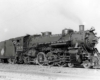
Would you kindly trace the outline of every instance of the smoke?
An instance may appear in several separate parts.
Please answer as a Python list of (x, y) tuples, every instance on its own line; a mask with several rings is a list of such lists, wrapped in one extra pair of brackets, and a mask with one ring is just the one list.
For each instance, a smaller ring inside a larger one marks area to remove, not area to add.
[(80, 24), (78, 25), (82, 24), (83, 24), (83, 23), (79, 17), (74, 13), (76, 12), (72, 12), (68, 9), (66, 9), (62, 7), (58, 8), (60, 9), (61, 16), (62, 15), (68, 19), (74, 22)]

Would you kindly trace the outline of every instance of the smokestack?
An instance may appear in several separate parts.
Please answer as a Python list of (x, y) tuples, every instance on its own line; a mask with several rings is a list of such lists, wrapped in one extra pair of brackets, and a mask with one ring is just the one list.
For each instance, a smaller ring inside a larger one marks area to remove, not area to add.
[(84, 25), (79, 25), (79, 31), (84, 31)]

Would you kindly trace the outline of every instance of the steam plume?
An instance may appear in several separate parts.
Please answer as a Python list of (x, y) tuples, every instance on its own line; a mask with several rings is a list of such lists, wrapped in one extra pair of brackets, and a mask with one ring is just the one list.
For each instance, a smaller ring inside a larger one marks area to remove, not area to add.
[(74, 22), (79, 24), (83, 24), (80, 18), (76, 15), (74, 15), (76, 14), (70, 11), (60, 7), (59, 10), (60, 8), (60, 13), (65, 17), (68, 19), (69, 19)]

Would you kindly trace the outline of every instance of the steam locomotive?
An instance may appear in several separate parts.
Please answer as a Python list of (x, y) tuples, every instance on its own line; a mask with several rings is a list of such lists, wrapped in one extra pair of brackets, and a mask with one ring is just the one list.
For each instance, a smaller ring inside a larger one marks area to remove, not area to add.
[(23, 36), (15, 38), (10, 39), (5, 41), (0, 42), (0, 62), (7, 62), (12, 64), (17, 63), (21, 64), (23, 63), (27, 64), (31, 63), (40, 65), (55, 66), (69, 66), (67, 67), (83, 66), (85, 68), (98, 68), (96, 67), (100, 65), (100, 54), (95, 46), (98, 42), (99, 37), (96, 36), (96, 33), (94, 33), (95, 29), (93, 28), (92, 28), (89, 30), (84, 30), (84, 25), (79, 25), (79, 31), (75, 31), (71, 29), (66, 29), (62, 30), (62, 34), (53, 34), (50, 32), (42, 32), (42, 34), (30, 35)]

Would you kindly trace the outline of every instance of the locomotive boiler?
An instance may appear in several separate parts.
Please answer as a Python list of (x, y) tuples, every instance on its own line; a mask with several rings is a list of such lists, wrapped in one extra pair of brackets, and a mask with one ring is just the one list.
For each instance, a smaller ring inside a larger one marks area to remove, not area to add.
[[(75, 31), (71, 29), (64, 29), (61, 34), (53, 34), (50, 32), (42, 32), (42, 36), (41, 34), (32, 35), (28, 35), (11, 39), (10, 40), (6, 41), (4, 41), (4, 44), (1, 41), (0, 53), (0, 57), (1, 61), (5, 60), (9, 62), (10, 63), (32, 63), (40, 65), (55, 66), (66, 66), (71, 67), (78, 66), (82, 66), (86, 68), (90, 68), (91, 67), (95, 68), (99, 66), (100, 62), (99, 52), (98, 51), (96, 47), (95, 49), (95, 46), (98, 42), (99, 36), (98, 38), (94, 32), (95, 30), (96, 29), (92, 28), (89, 30), (84, 30), (84, 25), (79, 25), (79, 31)], [(9, 52), (9, 49), (13, 49), (11, 50)], [(11, 42), (9, 43), (8, 41), (9, 41)], [(7, 45), (8, 42), (9, 44)], [(3, 49), (4, 51), (1, 50)], [(3, 46), (1, 45), (3, 44)], [(5, 52), (7, 53), (4, 53)]]

